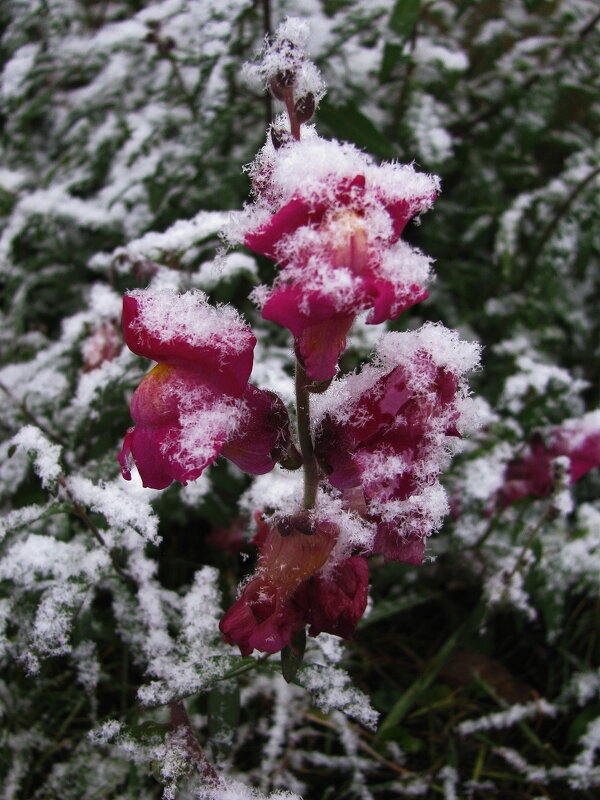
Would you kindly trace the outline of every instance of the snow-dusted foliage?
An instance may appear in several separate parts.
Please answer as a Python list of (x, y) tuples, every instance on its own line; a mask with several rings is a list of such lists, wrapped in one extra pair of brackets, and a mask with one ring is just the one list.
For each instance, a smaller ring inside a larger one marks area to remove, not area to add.
[[(600, 656), (597, 633), (600, 592), (600, 280), (598, 227), (600, 223), (600, 14), (596, 0), (103, 0), (4, 0), (0, 5), (0, 693), (1, 799), (190, 800), (387, 800), (394, 797), (588, 799), (600, 786)], [(292, 376), (296, 360), (304, 371), (311, 416), (307, 422)], [(315, 475), (296, 468), (308, 456), (301, 429), (313, 445)]]

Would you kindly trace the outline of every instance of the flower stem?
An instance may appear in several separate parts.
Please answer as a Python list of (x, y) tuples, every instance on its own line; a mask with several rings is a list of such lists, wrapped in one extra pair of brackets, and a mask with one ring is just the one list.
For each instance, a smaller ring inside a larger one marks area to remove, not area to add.
[(295, 381), (298, 435), (303, 462), (304, 476), (304, 506), (307, 510), (312, 508), (315, 503), (319, 476), (319, 472), (314, 450), (310, 427), (310, 395), (307, 388), (307, 379), (305, 369), (297, 359)]
[(295, 140), (299, 141), (301, 137), (300, 131), (301, 125), (298, 120), (295, 109), (294, 96), (294, 91), (293, 87), (288, 87), (285, 91), (284, 96), (284, 100), (290, 123), (290, 129), (292, 136)]
[(219, 776), (207, 758), (199, 744), (194, 733), (186, 710), (182, 701), (170, 702), (170, 724), (173, 731), (176, 732), (181, 731), (183, 735), (185, 746), (191, 759), (195, 765), (197, 770), (211, 786), (223, 786), (222, 782)]

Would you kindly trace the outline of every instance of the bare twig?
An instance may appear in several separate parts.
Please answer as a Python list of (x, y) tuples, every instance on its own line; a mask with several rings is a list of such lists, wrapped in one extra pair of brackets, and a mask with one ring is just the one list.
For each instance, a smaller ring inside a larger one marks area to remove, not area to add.
[(199, 744), (191, 725), (185, 706), (182, 701), (177, 701), (169, 704), (170, 712), (170, 726), (174, 733), (181, 733), (187, 751), (197, 770), (209, 784), (216, 786), (223, 786), (223, 782), (208, 759)]

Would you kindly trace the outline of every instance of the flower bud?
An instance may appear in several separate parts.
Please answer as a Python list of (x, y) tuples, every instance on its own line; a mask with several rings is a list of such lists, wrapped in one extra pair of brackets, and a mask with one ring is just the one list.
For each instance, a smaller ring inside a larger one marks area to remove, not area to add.
[(297, 121), (301, 124), (308, 122), (314, 115), (316, 108), (316, 104), (314, 95), (312, 92), (308, 92), (307, 94), (297, 100), (294, 107), (294, 110)]
[(286, 91), (293, 87), (296, 81), (296, 74), (291, 70), (287, 69), (278, 72), (271, 80), (269, 86), (272, 93), (275, 98), (281, 101), (285, 99)]
[(270, 131), (271, 141), (276, 151), (293, 140), (291, 134), (286, 128), (271, 126)]

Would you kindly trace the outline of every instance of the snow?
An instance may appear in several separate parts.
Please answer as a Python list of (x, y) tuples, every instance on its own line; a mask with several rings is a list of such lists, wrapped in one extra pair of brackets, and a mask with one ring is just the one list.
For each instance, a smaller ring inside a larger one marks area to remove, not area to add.
[(33, 425), (25, 425), (12, 439), (12, 444), (33, 455), (34, 461), (34, 468), (41, 481), (44, 488), (49, 488), (53, 486), (61, 475), (62, 469), (59, 462), (61, 455), (61, 447), (51, 442), (40, 429)]
[[(85, 507), (104, 516), (110, 526), (122, 534), (133, 532), (148, 542), (157, 545), (161, 540), (158, 534), (158, 519), (148, 501), (148, 495), (156, 494), (152, 492), (136, 497), (136, 491), (120, 478), (110, 482), (93, 483), (90, 479), (74, 474), (67, 479), (67, 485), (74, 498)], [(108, 542), (112, 535), (107, 532)]]
[(298, 674), (298, 679), (301, 684), (312, 693), (315, 704), (327, 714), (333, 709), (337, 709), (358, 721), (367, 728), (375, 730), (379, 716), (371, 706), (368, 697), (358, 689), (352, 685), (348, 675), (341, 669), (329, 666), (325, 668), (318, 665), (308, 665), (302, 667)]
[(463, 735), (469, 735), (477, 732), (511, 727), (524, 720), (545, 716), (555, 717), (559, 712), (559, 707), (542, 698), (536, 698), (536, 700), (523, 704), (514, 704), (505, 710), (492, 713), (474, 720), (466, 720), (457, 725), (458, 732)]
[(247, 348), (249, 329), (235, 309), (230, 305), (211, 306), (204, 292), (194, 290), (181, 294), (168, 290), (148, 292), (144, 290), (132, 290), (128, 295), (136, 300), (137, 312), (133, 330), (137, 332), (151, 331), (153, 335), (159, 337), (163, 343), (179, 343), (183, 341), (191, 346), (216, 346), (223, 351), (223, 356), (227, 353), (235, 354)]

